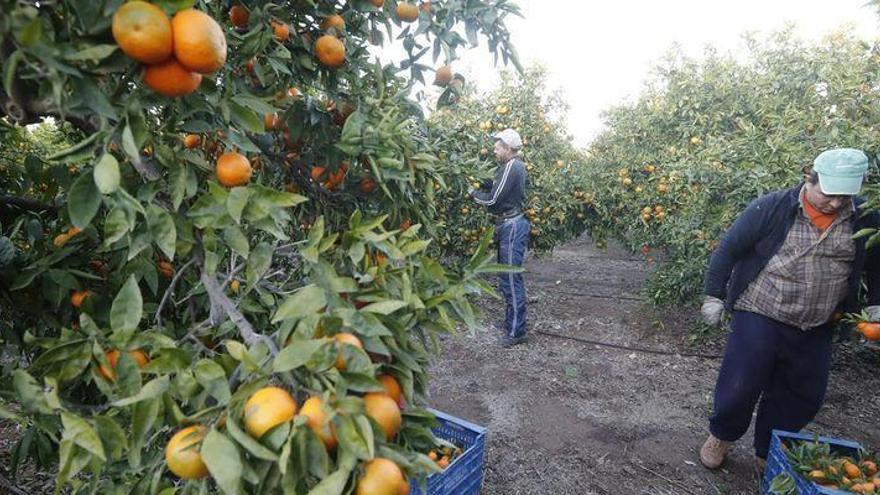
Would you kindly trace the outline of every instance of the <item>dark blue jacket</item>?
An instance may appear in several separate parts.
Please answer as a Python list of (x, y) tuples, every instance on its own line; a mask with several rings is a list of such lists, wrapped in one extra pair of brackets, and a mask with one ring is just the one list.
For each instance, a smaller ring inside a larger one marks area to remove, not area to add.
[[(781, 247), (800, 210), (799, 193), (803, 187), (803, 182), (796, 187), (767, 194), (753, 201), (738, 217), (723, 237), (710, 260), (705, 282), (705, 294), (725, 300), (728, 311), (732, 311), (737, 300)], [(849, 290), (840, 310), (848, 312), (858, 311), (862, 275), (864, 274), (868, 290), (867, 295), (868, 305), (880, 305), (880, 251), (874, 249), (867, 255), (865, 245), (867, 237), (856, 239), (856, 253), (849, 282)], [(880, 226), (880, 214), (876, 212), (863, 216), (859, 207), (864, 200), (855, 198), (856, 212), (851, 218), (854, 234), (863, 228)]]

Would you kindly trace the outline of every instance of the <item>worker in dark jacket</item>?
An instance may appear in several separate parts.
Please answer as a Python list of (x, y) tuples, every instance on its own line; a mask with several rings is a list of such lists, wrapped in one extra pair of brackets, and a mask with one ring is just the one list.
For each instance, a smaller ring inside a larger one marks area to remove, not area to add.
[[(527, 180), (527, 174), (524, 164), (518, 157), (518, 153), (522, 146), (522, 139), (514, 129), (506, 129), (491, 136), (495, 139), (494, 153), (500, 164), (491, 184), (486, 184), (488, 191), (477, 191), (472, 189), (468, 192), (478, 204), (484, 205), (495, 218), (498, 246), (498, 263), (516, 266), (522, 265), (529, 239), (530, 224), (522, 212)], [(506, 312), (502, 342), (506, 346), (512, 346), (526, 341), (526, 297), (522, 274), (518, 272), (507, 272), (500, 275), (500, 288), (506, 300)]]
[(838, 311), (857, 312), (863, 277), (867, 284), (868, 312), (874, 320), (880, 319), (880, 254), (866, 254), (865, 238), (853, 239), (853, 235), (863, 228), (880, 225), (877, 214), (863, 216), (858, 195), (868, 167), (868, 157), (857, 149), (834, 149), (823, 152), (814, 161), (812, 173), (796, 187), (767, 194), (752, 202), (727, 231), (711, 258), (705, 282), (705, 296), (701, 311), (704, 321), (718, 326), (725, 310), (731, 313), (731, 330), (716, 385), (709, 437), (700, 450), (701, 464), (713, 470), (721, 465), (731, 444), (746, 433), (757, 405), (754, 445), (758, 470), (764, 471), (772, 429), (798, 431), (812, 421), (824, 401), (830, 366), (833, 316)]

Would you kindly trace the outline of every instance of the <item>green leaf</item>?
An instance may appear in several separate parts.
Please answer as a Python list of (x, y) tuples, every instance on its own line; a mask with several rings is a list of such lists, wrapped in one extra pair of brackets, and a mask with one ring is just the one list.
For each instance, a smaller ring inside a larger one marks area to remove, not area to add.
[(222, 366), (209, 359), (202, 359), (195, 365), (194, 370), (196, 378), (200, 385), (213, 397), (221, 404), (227, 403), (231, 397), (231, 393), (225, 371)]
[(186, 194), (186, 183), (188, 166), (184, 163), (178, 163), (170, 168), (168, 181), (169, 183), (172, 204), (174, 212), (178, 210)]
[(120, 185), (120, 173), (118, 161), (110, 153), (105, 153), (99, 160), (94, 169), (94, 180), (97, 188), (103, 194), (110, 194), (116, 191)]
[(370, 304), (361, 309), (361, 311), (380, 314), (384, 315), (388, 315), (407, 306), (406, 301), (393, 300), (384, 301)]
[(169, 260), (173, 260), (175, 255), (177, 236), (176, 228), (172, 215), (168, 212), (156, 206), (152, 206), (149, 211), (149, 216), (150, 230), (154, 241), (162, 252)]
[(341, 495), (343, 492), (351, 470), (341, 470), (341, 469), (334, 472), (325, 478), (317, 485), (308, 492), (308, 495)]
[(200, 451), (202, 458), (212, 477), (224, 494), (229, 495), (239, 495), (240, 486), (243, 468), (240, 454), (234, 443), (224, 435), (212, 429), (203, 440)]
[(263, 117), (258, 115), (253, 111), (245, 107), (234, 102), (230, 101), (229, 103), (229, 107), (233, 121), (246, 131), (256, 134), (262, 134), (265, 132), (264, 121)]
[(108, 247), (125, 236), (128, 232), (130, 227), (127, 216), (124, 210), (119, 207), (114, 207), (107, 215), (104, 222), (104, 237), (103, 246)]
[(281, 304), (273, 317), (272, 322), (276, 323), (283, 320), (293, 318), (298, 318), (316, 313), (325, 307), (327, 303), (325, 293), (323, 289), (314, 285), (309, 285), (304, 287), (289, 297)]
[(139, 163), (140, 161), (140, 156), (138, 148), (136, 144), (135, 139), (130, 126), (126, 124), (122, 134), (122, 145), (125, 152), (134, 162)]
[(311, 360), (324, 346), (329, 345), (327, 340), (304, 340), (300, 341), (293, 341), (286, 347), (281, 350), (275, 358), (273, 365), (274, 372), (279, 373), (293, 370), (303, 366)]
[(235, 187), (230, 190), (227, 200), (227, 208), (230, 215), (236, 223), (240, 224), (242, 214), (250, 196), (250, 190), (246, 187)]
[(355, 423), (368, 449), (368, 458), (372, 459), (375, 455), (375, 446), (373, 429), (368, 418), (363, 415), (358, 415), (355, 420)]
[(142, 387), (140, 391), (136, 395), (116, 401), (111, 404), (115, 407), (123, 407), (146, 400), (153, 399), (163, 394), (169, 388), (169, 377), (166, 375), (152, 380)]
[(100, 208), (101, 200), (101, 195), (91, 174), (84, 173), (80, 175), (73, 184), (67, 197), (69, 215), (73, 225), (81, 229), (87, 227)]
[(345, 415), (338, 415), (334, 417), (335, 430), (340, 448), (354, 455), (361, 460), (370, 460), (371, 449), (366, 445), (366, 441), (361, 435), (354, 421), (349, 417)]
[(100, 44), (98, 45), (93, 45), (78, 52), (66, 56), (66, 59), (70, 61), (100, 61), (110, 56), (119, 47), (114, 44)]
[(230, 227), (224, 230), (224, 238), (231, 249), (243, 257), (248, 259), (249, 249), (248, 239), (240, 229), (236, 227)]
[(278, 461), (278, 455), (273, 452), (249, 435), (243, 431), (241, 429), (233, 418), (227, 418), (226, 427), (233, 439), (253, 456), (260, 459), (274, 462)]
[(115, 420), (110, 417), (99, 416), (94, 419), (97, 431), (106, 449), (109, 449), (109, 457), (114, 460), (118, 460), (122, 458), (124, 452), (128, 446), (128, 440), (125, 432), (119, 424)]
[(160, 406), (160, 401), (156, 399), (138, 402), (134, 407), (134, 411), (132, 415), (132, 448), (129, 453), (129, 465), (133, 468), (138, 468), (141, 463), (141, 456), (146, 437), (154, 425), (158, 415)]
[(49, 404), (43, 389), (37, 380), (25, 371), (21, 369), (18, 369), (13, 372), (13, 386), (18, 400), (25, 411), (31, 411), (43, 414), (53, 414), (53, 409)]
[(85, 420), (71, 413), (65, 412), (61, 412), (61, 418), (64, 429), (63, 436), (64, 439), (71, 440), (77, 445), (96, 456), (103, 461), (107, 460), (102, 443), (95, 429)]
[(252, 251), (247, 261), (247, 266), (246, 273), (248, 286), (252, 286), (257, 280), (263, 276), (270, 267), (272, 262), (273, 250), (272, 246), (265, 242), (261, 242)]
[(115, 331), (119, 331), (124, 333), (136, 330), (142, 317), (143, 303), (141, 293), (133, 273), (128, 279), (115, 298), (112, 303), (110, 317), (111, 329)]
[(256, 114), (265, 116), (266, 115), (277, 111), (275, 108), (261, 99), (247, 93), (240, 93), (232, 97), (232, 101), (255, 112)]

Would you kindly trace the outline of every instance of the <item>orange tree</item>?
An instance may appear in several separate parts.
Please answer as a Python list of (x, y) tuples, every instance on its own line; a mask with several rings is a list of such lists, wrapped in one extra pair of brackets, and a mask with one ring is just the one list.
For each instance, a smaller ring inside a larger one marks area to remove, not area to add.
[(529, 175), (525, 213), (532, 224), (531, 248), (540, 251), (548, 251), (583, 232), (589, 210), (590, 196), (585, 193), (582, 177), (582, 155), (573, 145), (563, 126), (567, 108), (560, 94), (546, 92), (546, 71), (536, 67), (525, 71), (520, 78), (504, 73), (499, 87), (487, 94), (480, 95), (465, 89), (454, 103), (440, 108), (429, 120), (432, 136), (450, 164), (449, 187), (438, 195), (438, 206), (445, 215), (441, 220), (437, 248), (450, 255), (470, 255), (476, 250), (482, 237), (494, 224), (485, 210), (467, 197), (468, 187), (477, 187), (483, 181), (492, 178), (496, 162), (491, 134), (507, 127), (517, 130), (522, 135), (524, 147), (521, 153)]
[[(12, 452), (13, 470), (28, 457), (57, 472), (56, 491), (87, 493), (405, 493), (408, 477), (420, 477), (436, 468), (424, 453), (432, 446), (432, 416), (414, 404), (427, 387), (425, 367), (437, 334), (474, 321), (476, 311), (466, 298), (488, 288), (479, 276), (494, 271), (486, 237), (468, 262), (448, 268), (429, 257), (421, 225), (432, 223), (437, 212), (432, 192), (444, 183), (444, 164), (434, 143), (426, 138), (421, 114), (409, 98), (409, 81), (423, 79), (427, 53), (453, 60), (456, 50), (481, 38), (506, 59), (514, 58), (503, 19), (518, 10), (506, 0), (421, 3), (366, 1), (135, 2), (66, 0), (47, 3), (1, 1), (0, 38), (4, 74), (0, 100), (0, 156), (16, 170), (22, 186), (3, 190), (0, 238), (0, 333), (4, 371), (0, 380), (0, 418), (17, 423), (25, 433)], [(407, 57), (400, 64), (383, 66), (370, 59), (369, 44), (381, 45), (393, 35), (400, 39)], [(45, 120), (61, 139), (37, 135), (22, 126)]]
[[(847, 146), (865, 150), (874, 159), (880, 130), (877, 126), (879, 93), (877, 87), (880, 46), (837, 33), (817, 43), (801, 42), (783, 31), (764, 40), (747, 39), (748, 57), (744, 62), (709, 50), (702, 61), (674, 53), (656, 68), (658, 75), (635, 102), (610, 109), (606, 115), (608, 129), (593, 142), (587, 152), (587, 190), (597, 198), (589, 227), (595, 237), (615, 236), (632, 250), (641, 250), (649, 260), (658, 250), (665, 261), (649, 280), (648, 295), (656, 302), (672, 303), (692, 300), (702, 292), (702, 281), (708, 259), (719, 237), (748, 202), (766, 192), (796, 184), (813, 158), (828, 147)], [(869, 184), (864, 191), (875, 208), (878, 204), (878, 186)], [(876, 183), (876, 165), (868, 182)], [(877, 235), (869, 244), (875, 245), (880, 239)]]

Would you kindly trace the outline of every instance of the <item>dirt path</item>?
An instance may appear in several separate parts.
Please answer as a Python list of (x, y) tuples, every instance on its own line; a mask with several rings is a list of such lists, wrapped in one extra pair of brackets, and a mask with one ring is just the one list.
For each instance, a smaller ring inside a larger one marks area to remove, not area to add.
[[(736, 446), (721, 472), (708, 472), (697, 463), (697, 451), (706, 433), (706, 419), (711, 410), (712, 392), (721, 360), (650, 354), (613, 349), (535, 334), (527, 345), (506, 350), (501, 348), (490, 322), (486, 330), (446, 339), (441, 357), (433, 364), (431, 405), (489, 428), (484, 494), (522, 494), (757, 494), (750, 432)], [(723, 351), (723, 335), (693, 347), (687, 344), (688, 330), (697, 308), (681, 308), (660, 314), (641, 302), (638, 294), (647, 273), (644, 263), (617, 249), (602, 253), (583, 240), (557, 250), (552, 256), (527, 261), (526, 285), (529, 297), (538, 299), (529, 305), (530, 328), (571, 336), (672, 351), (716, 354)], [(837, 437), (855, 438), (870, 446), (880, 447), (878, 353), (849, 344), (836, 347), (835, 362), (825, 407), (809, 430)], [(503, 314), (501, 302), (490, 300), (483, 305), (487, 315)]]

